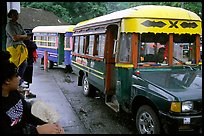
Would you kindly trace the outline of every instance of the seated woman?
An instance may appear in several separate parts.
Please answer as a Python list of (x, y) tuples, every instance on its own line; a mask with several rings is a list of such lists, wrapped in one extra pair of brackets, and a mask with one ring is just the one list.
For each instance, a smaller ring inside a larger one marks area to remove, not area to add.
[(9, 61), (10, 55), (8, 52), (1, 51), (0, 55), (1, 61), (1, 66), (0, 74), (1, 80), (0, 80), (2, 91), (2, 98), (1, 102), (2, 104), (1, 109), (2, 111), (0, 115), (2, 119), (1, 122), (1, 128), (3, 133), (8, 134), (63, 134), (64, 132), (63, 128), (56, 124), (49, 124), (43, 121), (31, 114), (31, 106), (22, 96), (17, 90), (19, 83), (20, 78), (17, 74), (17, 68), (15, 64)]

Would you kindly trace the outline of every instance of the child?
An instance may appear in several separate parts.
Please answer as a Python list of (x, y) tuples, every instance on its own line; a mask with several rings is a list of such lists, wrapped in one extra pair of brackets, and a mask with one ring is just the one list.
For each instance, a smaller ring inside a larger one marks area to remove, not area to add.
[(19, 83), (20, 78), (17, 73), (17, 68), (15, 64), (9, 61), (9, 59), (11, 55), (7, 52), (1, 51), (0, 55), (1, 61), (1, 77), (0, 75), (1, 79), (0, 81), (2, 89), (2, 105), (1, 107), (2, 111), (0, 117), (1, 115), (1, 125), (2, 131), (3, 133), (18, 134), (64, 134), (64, 131), (59, 125), (55, 124), (49, 124), (43, 121), (31, 114), (31, 105), (27, 102), (26, 102), (22, 96), (17, 90)]

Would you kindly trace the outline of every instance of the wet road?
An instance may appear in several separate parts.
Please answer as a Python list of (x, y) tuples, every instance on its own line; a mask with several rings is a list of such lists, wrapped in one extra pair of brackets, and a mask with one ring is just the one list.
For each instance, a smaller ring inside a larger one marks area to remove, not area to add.
[[(49, 69), (47, 72), (41, 69), (39, 64), (35, 64), (34, 73), (34, 79), (32, 87), (34, 90), (38, 90), (38, 86), (36, 86), (35, 82), (44, 75), (50, 75), (46, 77), (42, 77), (45, 78), (39, 80), (46, 80), (46, 82), (49, 82), (49, 79), (46, 79), (47, 77), (52, 78), (52, 83), (49, 83), (48, 87), (56, 90), (57, 86), (57, 91), (61, 91), (61, 95), (64, 95), (66, 99), (63, 103), (56, 103), (62, 101), (58, 100), (63, 96), (56, 96), (52, 95), (53, 98), (46, 100), (51, 104), (55, 104), (56, 107), (64, 105), (68, 106), (70, 110), (74, 113), (71, 117), (69, 114), (70, 111), (63, 110), (67, 113), (60, 113), (63, 117), (62, 124), (66, 127), (64, 127), (66, 134), (71, 134), (69, 133), (76, 134), (136, 134), (134, 121), (132, 120), (131, 116), (126, 113), (121, 112), (123, 113), (117, 114), (110, 108), (106, 105), (103, 96), (98, 94), (97, 96), (93, 97), (85, 97), (82, 92), (82, 87), (77, 85), (77, 77), (75, 74), (65, 73), (63, 68), (55, 67), (53, 69)], [(41, 96), (44, 100), (46, 96)], [(56, 98), (57, 100), (53, 100)], [(38, 93), (37, 96), (38, 98)]]
[(52, 76), (56, 82), (56, 83), (60, 89), (63, 93), (76, 115), (84, 126), (87, 131), (87, 133), (94, 134), (136, 134), (134, 121), (132, 120), (131, 116), (126, 113), (123, 113), (117, 114), (111, 109), (106, 105), (104, 99), (102, 95), (98, 95), (94, 97), (85, 97), (82, 92), (82, 87), (78, 86), (77, 85), (77, 76), (74, 74), (67, 73), (65, 74), (64, 70), (61, 68), (54, 68), (49, 70), (49, 74), (52, 74)]

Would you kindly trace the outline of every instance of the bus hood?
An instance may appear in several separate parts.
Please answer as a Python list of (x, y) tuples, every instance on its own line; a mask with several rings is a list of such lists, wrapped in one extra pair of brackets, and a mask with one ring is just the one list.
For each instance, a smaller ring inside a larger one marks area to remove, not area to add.
[[(173, 96), (178, 99), (182, 101), (189, 100), (198, 99), (202, 99), (202, 72), (201, 70), (187, 71), (177, 70), (174, 70), (170, 71), (155, 71), (149, 71), (141, 72), (139, 77), (149, 84), (153, 85), (153, 86), (158, 88)], [(148, 88), (152, 90), (154, 89)]]

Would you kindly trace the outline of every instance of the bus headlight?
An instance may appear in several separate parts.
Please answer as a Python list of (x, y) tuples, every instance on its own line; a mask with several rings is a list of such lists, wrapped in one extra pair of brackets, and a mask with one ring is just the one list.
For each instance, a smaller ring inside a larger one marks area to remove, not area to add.
[(171, 109), (170, 110), (174, 112), (188, 112), (192, 110), (193, 110), (193, 102), (191, 101), (186, 101), (184, 102), (172, 102), (171, 105)]
[(188, 112), (192, 110), (193, 110), (193, 102), (191, 101), (185, 101), (187, 102), (182, 102), (182, 112)]

